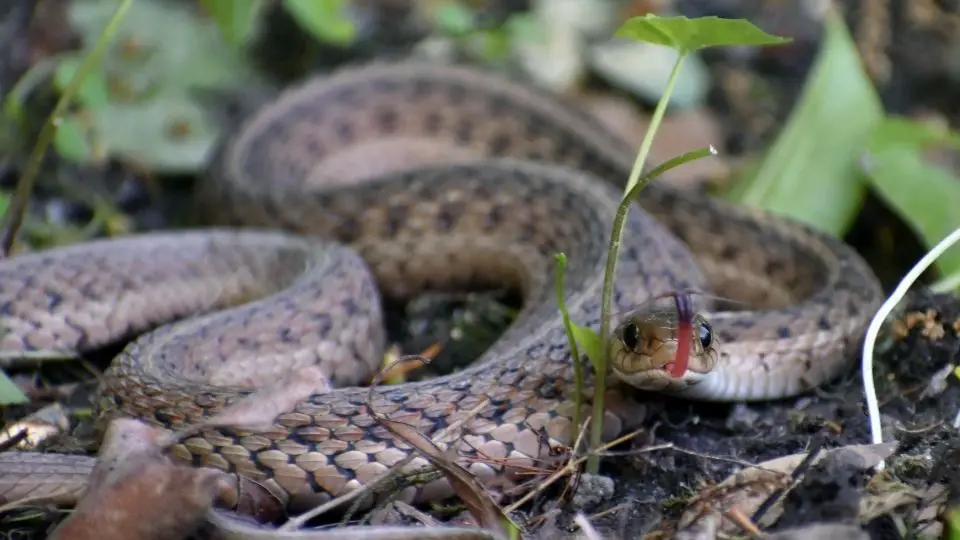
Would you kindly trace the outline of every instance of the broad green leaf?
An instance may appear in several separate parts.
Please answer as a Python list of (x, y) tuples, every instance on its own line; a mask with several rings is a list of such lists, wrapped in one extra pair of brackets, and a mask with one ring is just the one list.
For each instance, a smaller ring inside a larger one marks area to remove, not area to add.
[(571, 321), (571, 329), (575, 339), (579, 346), (596, 367), (602, 357), (603, 349), (603, 341), (598, 334), (589, 327), (583, 326)]
[(256, 22), (263, 6), (263, 0), (200, 0), (206, 10), (217, 24), (227, 41), (234, 45), (241, 45), (250, 38), (256, 26)]
[(682, 16), (663, 17), (648, 13), (644, 15), (631, 18), (624, 22), (615, 33), (615, 37), (632, 39), (670, 47), (682, 53), (687, 53), (706, 48), (739, 45), (754, 46), (787, 44), (793, 39), (772, 35), (764, 32), (745, 19), (727, 19), (713, 16), (690, 19)]
[(841, 17), (832, 12), (827, 18), (825, 38), (802, 94), (786, 125), (753, 174), (739, 182), (726, 196), (731, 201), (762, 208), (803, 221), (827, 233), (839, 236), (845, 232), (859, 210), (866, 187), (859, 169), (858, 159), (875, 127), (884, 117), (883, 107), (869, 79), (863, 70), (858, 53)]
[(904, 147), (920, 149), (933, 146), (951, 147), (955, 149), (960, 149), (960, 133), (950, 131), (948, 127), (943, 125), (918, 121), (896, 116), (889, 116), (879, 123), (869, 139), (868, 150), (872, 151), (885, 149), (893, 147)]
[(29, 399), (17, 385), (4, 373), (0, 371), (0, 406), (5, 406), (28, 403)]
[(285, 8), (298, 23), (320, 41), (340, 45), (348, 45), (354, 41), (356, 34), (356, 28), (352, 21), (343, 14), (349, 3), (345, 0), (284, 0), (283, 4)]
[(93, 150), (92, 146), (88, 140), (86, 131), (80, 121), (72, 117), (67, 117), (61, 119), (54, 136), (54, 144), (58, 152), (62, 157), (79, 162), (90, 162), (94, 161)]
[[(98, 67), (88, 74), (77, 103), (89, 117), (87, 138), (96, 141), (98, 157), (89, 151), (83, 152), (73, 128), (65, 124), (55, 140), (56, 151), (82, 162), (95, 158), (117, 158), (137, 161), (159, 173), (190, 174), (202, 167), (222, 127), (197, 98), (198, 90), (213, 88), (238, 88), (263, 85), (265, 80), (247, 61), (241, 48), (229, 44), (215, 21), (198, 15), (196, 5), (155, 0), (138, 0), (132, 4)], [(116, 2), (100, 0), (75, 0), (69, 3), (68, 14), (70, 25), (79, 32), (87, 49), (58, 59), (60, 78), (53, 81), (61, 92), (69, 78), (65, 76), (91, 48), (115, 11)], [(109, 90), (104, 102), (101, 84)]]
[[(79, 87), (76, 97), (77, 101), (87, 107), (98, 107), (108, 104), (110, 97), (107, 82), (102, 71), (93, 70), (85, 76)], [(59, 88), (65, 88), (74, 77), (84, 58), (75, 56), (65, 58), (57, 64), (54, 74), (54, 84)]]
[[(922, 240), (928, 250), (960, 226), (960, 178), (946, 170), (927, 161), (922, 152), (933, 145), (960, 149), (960, 134), (926, 124), (899, 118), (890, 118), (880, 124), (871, 138), (863, 160), (864, 170), (875, 191), (911, 228)], [(960, 279), (960, 249), (956, 246), (947, 250), (935, 263), (945, 282)]]

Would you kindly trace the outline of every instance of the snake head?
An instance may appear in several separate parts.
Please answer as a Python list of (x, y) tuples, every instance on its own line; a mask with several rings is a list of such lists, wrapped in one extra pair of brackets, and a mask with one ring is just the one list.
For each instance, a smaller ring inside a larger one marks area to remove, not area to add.
[(623, 381), (641, 390), (660, 391), (678, 391), (701, 382), (715, 367), (719, 358), (719, 341), (708, 321), (700, 313), (693, 313), (691, 317), (692, 331), (690, 335), (689, 359), (687, 369), (678, 378), (671, 374), (677, 357), (679, 332), (679, 318), (676, 310), (659, 307), (645, 307), (632, 312), (615, 329), (609, 343), (609, 356), (614, 373)]

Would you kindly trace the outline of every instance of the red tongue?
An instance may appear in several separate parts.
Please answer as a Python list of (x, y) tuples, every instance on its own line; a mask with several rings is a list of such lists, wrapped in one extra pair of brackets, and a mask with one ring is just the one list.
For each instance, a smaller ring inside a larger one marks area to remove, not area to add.
[(677, 335), (678, 345), (676, 353), (675, 362), (670, 363), (665, 366), (672, 377), (681, 377), (685, 372), (688, 366), (690, 349), (692, 336), (692, 324), (687, 321), (681, 321), (678, 326), (678, 333)]

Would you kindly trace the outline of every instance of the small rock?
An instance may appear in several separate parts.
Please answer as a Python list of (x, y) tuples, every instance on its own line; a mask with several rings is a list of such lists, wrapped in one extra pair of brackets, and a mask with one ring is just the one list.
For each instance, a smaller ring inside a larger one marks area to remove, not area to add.
[(750, 430), (761, 416), (759, 412), (743, 404), (737, 404), (728, 418), (726, 422), (727, 429), (738, 431), (745, 431)]
[(580, 476), (578, 489), (574, 495), (572, 503), (575, 509), (580, 510), (586, 510), (592, 508), (613, 496), (615, 487), (614, 480), (610, 477), (587, 473), (585, 473)]

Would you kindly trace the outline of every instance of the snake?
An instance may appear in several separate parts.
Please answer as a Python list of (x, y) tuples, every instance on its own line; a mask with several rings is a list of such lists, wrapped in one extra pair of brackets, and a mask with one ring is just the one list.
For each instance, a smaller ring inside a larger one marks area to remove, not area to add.
[[(558, 447), (571, 444), (576, 411), (589, 416), (599, 375), (605, 382), (604, 437), (621, 432), (636, 419), (616, 408), (617, 401), (664, 395), (709, 402), (748, 402), (791, 398), (827, 382), (847, 370), (870, 317), (884, 297), (877, 279), (860, 254), (839, 239), (797, 220), (656, 180), (644, 189), (626, 215), (613, 284), (609, 373), (597, 374), (583, 350), (574, 359), (556, 293), (557, 253), (566, 255), (563, 290), (570, 320), (599, 332), (604, 274), (611, 231), (636, 155), (635, 147), (565, 96), (521, 79), (476, 66), (403, 60), (342, 67), (291, 86), (244, 118), (214, 146), (193, 200), (202, 228), (138, 233), (20, 254), (0, 262), (0, 343), (4, 352), (71, 351), (81, 355), (118, 343), (123, 348), (103, 374), (93, 401), (98, 421), (128, 416), (171, 431), (204, 421), (268, 384), (314, 368), (329, 382), (277, 415), (269, 428), (211, 427), (187, 436), (168, 450), (181, 463), (227, 471), (266, 486), (292, 511), (302, 510), (367, 485), (404, 460), (410, 472), (430, 466), (428, 460), (372, 414), (404, 423), (456, 453), (458, 462), (488, 486), (535, 465)], [(368, 386), (381, 365), (387, 341), (382, 298), (407, 300), (427, 291), (481, 290), (506, 286), (519, 292), (524, 304), (504, 333), (465, 369), (423, 380)], [(0, 480), (17, 483), (48, 472), (47, 483), (89, 473), (89, 462), (70, 455), (4, 452)], [(680, 377), (671, 373), (681, 333), (662, 301), (678, 291), (694, 292), (688, 367)], [(432, 501), (453, 495), (450, 482), (442, 478), (402, 488), (404, 501)], [(576, 389), (576, 367), (582, 368), (582, 389)]]

